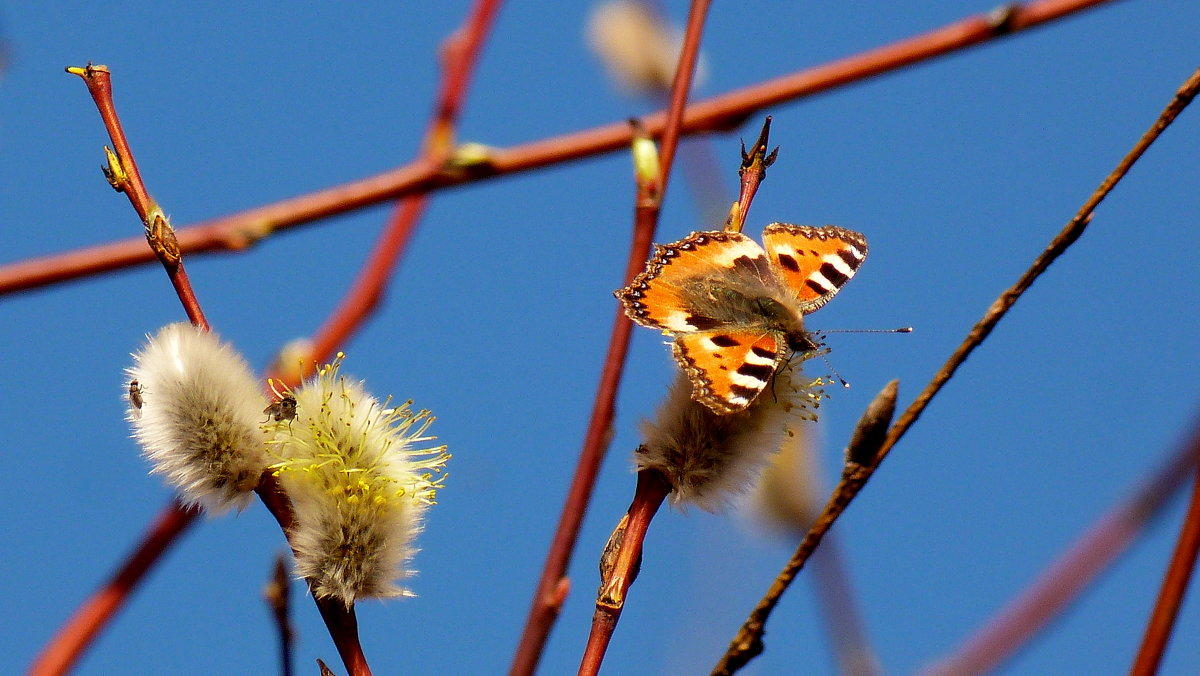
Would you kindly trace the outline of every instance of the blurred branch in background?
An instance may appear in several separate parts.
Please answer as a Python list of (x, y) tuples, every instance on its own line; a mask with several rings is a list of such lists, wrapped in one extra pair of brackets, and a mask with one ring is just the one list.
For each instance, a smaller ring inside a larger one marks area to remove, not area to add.
[(989, 673), (1001, 666), (1061, 614), (1127, 550), (1163, 510), (1193, 472), (1200, 457), (1200, 415), (1188, 439), (1129, 497), (1102, 516), (1042, 573), (1032, 584), (951, 653), (936, 660), (920, 672), (924, 676), (968, 676)]
[[(1130, 672), (1133, 676), (1152, 676), (1157, 673), (1174, 629), (1178, 614), (1195, 568), (1200, 547), (1200, 473), (1196, 473), (1195, 481), (1187, 512), (1140, 646)], [(1200, 450), (1199, 443), (1192, 450)]]
[[(795, 547), (813, 525), (822, 508), (821, 499), (829, 491), (822, 486), (817, 433), (812, 425), (796, 425), (764, 472), (754, 494), (753, 512), (755, 521), (779, 536), (784, 537)], [(813, 557), (810, 581), (824, 625), (825, 637), (838, 664), (838, 673), (844, 676), (870, 676), (882, 673), (881, 665), (867, 635), (864, 616), (839, 533), (831, 531)]]
[(282, 676), (293, 676), (293, 658), (295, 633), (290, 615), (289, 575), (286, 555), (280, 554), (273, 563), (271, 576), (264, 587), (263, 596), (271, 612), (279, 638), (280, 648), (280, 672)]

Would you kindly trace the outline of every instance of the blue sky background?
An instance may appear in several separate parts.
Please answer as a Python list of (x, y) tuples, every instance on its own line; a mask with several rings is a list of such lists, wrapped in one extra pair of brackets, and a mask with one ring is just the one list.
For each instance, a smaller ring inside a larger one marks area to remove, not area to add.
[[(1184, 435), (1200, 396), (1197, 307), (1200, 110), (1187, 110), (1102, 207), (1084, 238), (1043, 277), (941, 394), (838, 525), (871, 639), (887, 674), (910, 673), (955, 644), (1023, 587), (1075, 536), (1147, 474)], [(813, 328), (916, 326), (912, 336), (834, 335), (830, 360), (853, 387), (825, 404), (818, 433), (827, 484), (857, 415), (883, 383), (898, 377), (906, 406), (993, 299), (1018, 276), (1148, 126), (1196, 64), (1200, 5), (1186, 0), (1121, 2), (1021, 35), (770, 111), (781, 155), (753, 206), (748, 233), (773, 220), (836, 224), (866, 233), (872, 254), (856, 279), (809, 323)], [(376, 673), (501, 673), (507, 669), (583, 435), (626, 258), (632, 192), (628, 157), (616, 154), (438, 193), (379, 313), (348, 346), (345, 370), (366, 379), (373, 393), (413, 399), (439, 416), (433, 429), (453, 452), (448, 483), (420, 541), (415, 599), (359, 606), (364, 647)], [(62, 68), (94, 61), (112, 68), (119, 109), (149, 189), (180, 226), (380, 172), (408, 161), (418, 147), (437, 80), (436, 48), (469, 6), (458, 2), (289, 5), (124, 3), (9, 6), (0, 15), (10, 63), (0, 85), (0, 259), (6, 262), (136, 235), (142, 229), (124, 197), (113, 193), (98, 171), (107, 137), (82, 83)], [(5, 610), (0, 613), (0, 673), (16, 673), (119, 562), (171, 496), (140, 459), (123, 420), (122, 371), (145, 334), (184, 316), (160, 268), (146, 267), (0, 299), (0, 352), (9, 355), (1, 397), (9, 488), (0, 492)], [(259, 595), (274, 555), (285, 547), (275, 523), (257, 503), (240, 515), (203, 522), (179, 542), (83, 660), (79, 674), (275, 673), (277, 640)], [(606, 674), (705, 674), (794, 546), (762, 534), (745, 514), (663, 511), (650, 528), (644, 567), (609, 651)], [(626, 118), (652, 108), (617, 91), (582, 39), (589, 3), (515, 2), (502, 9), (460, 122), (462, 139), (506, 146)], [(212, 325), (261, 368), (285, 341), (311, 333), (339, 301), (388, 214), (383, 205), (272, 237), (250, 252), (189, 258), (187, 267)], [(924, 31), (996, 3), (932, 1), (900, 3), (716, 3), (704, 39), (708, 76), (697, 95), (712, 95)], [(1008, 674), (1122, 673), (1134, 655), (1182, 516), (1178, 497), (1161, 520), (1077, 605), (1003, 671)], [(662, 396), (674, 368), (658, 334), (637, 330), (612, 441), (572, 569), (573, 590), (549, 645), (541, 674), (574, 673), (588, 632), (600, 548), (633, 493), (629, 457), (637, 426)], [(746, 674), (833, 673), (811, 589), (802, 583), (789, 592), (769, 624), (766, 652)], [(1193, 595), (1185, 605), (1163, 674), (1200, 673), (1200, 612)], [(294, 584), (301, 674), (320, 656), (344, 673), (315, 611)], [(678, 179), (665, 204), (659, 242), (711, 227)], [(739, 137), (754, 138), (758, 119), (735, 134), (713, 137), (732, 201)]]

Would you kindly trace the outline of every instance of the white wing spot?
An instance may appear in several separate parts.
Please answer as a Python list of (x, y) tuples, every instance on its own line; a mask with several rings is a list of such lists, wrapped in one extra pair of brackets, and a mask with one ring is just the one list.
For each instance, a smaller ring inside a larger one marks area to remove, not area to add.
[(823, 256), (822, 261), (830, 265), (847, 278), (851, 277), (855, 274), (855, 270), (849, 267), (841, 257), (834, 254)]
[(813, 272), (807, 279), (808, 282), (821, 288), (823, 293), (827, 293), (835, 289), (834, 285), (818, 270)]
[(746, 387), (761, 389), (764, 385), (766, 381), (756, 377), (735, 372), (729, 373), (731, 382)]
[(775, 365), (775, 357), (762, 357), (751, 351), (746, 354), (746, 362), (753, 365)]
[(723, 266), (732, 266), (735, 260), (742, 257), (747, 257), (752, 259), (759, 258), (765, 255), (764, 250), (755, 242), (749, 238), (745, 238), (734, 246), (725, 247), (721, 251), (721, 255), (715, 258), (715, 262)]

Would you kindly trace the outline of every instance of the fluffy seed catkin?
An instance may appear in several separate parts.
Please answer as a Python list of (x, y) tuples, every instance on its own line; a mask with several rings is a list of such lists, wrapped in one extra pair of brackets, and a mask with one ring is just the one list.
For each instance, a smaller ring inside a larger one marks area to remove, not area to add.
[(673, 487), (670, 499), (676, 505), (694, 505), (708, 512), (719, 511), (734, 498), (749, 488), (771, 454), (778, 450), (791, 425), (800, 420), (814, 420), (816, 407), (824, 396), (821, 379), (805, 379), (797, 364), (783, 366), (774, 376), (773, 383), (744, 411), (720, 416), (692, 399), (692, 384), (682, 375), (678, 376), (653, 420), (644, 421), (641, 427), (643, 441), (634, 458), (638, 471), (653, 468), (665, 475)]
[(134, 357), (134, 365), (125, 371), (130, 380), (128, 420), (132, 424), (134, 436), (152, 466), (152, 473), (158, 474), (179, 491), (184, 502), (203, 506), (209, 513), (221, 513), (233, 507), (244, 508), (268, 463), (264, 447), (264, 435), (261, 429), (265, 399), (245, 360), (230, 346), (221, 342), (217, 337), (183, 322), (162, 327)]

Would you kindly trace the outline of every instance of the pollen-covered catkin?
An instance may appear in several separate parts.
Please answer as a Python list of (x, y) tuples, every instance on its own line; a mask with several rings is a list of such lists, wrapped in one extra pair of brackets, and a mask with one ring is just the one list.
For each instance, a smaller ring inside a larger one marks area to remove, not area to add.
[(314, 596), (339, 598), (347, 607), (363, 598), (413, 595), (395, 582), (413, 574), (406, 566), (416, 550), (412, 541), (421, 529), (424, 514), (446, 476), (440, 473), (448, 457), (444, 446), (412, 448), (435, 438), (424, 434), (433, 420), (428, 411), (412, 411), (409, 402), (390, 408), (390, 400), (381, 403), (366, 392), (360, 382), (350, 381), (338, 373), (342, 355), (321, 369), (317, 375), (291, 394), (296, 400), (295, 419), (271, 423), (274, 437), (268, 444), (275, 461), (272, 467), (293, 507), (294, 523), (290, 541), (296, 553), (296, 575), (309, 581)]
[(729, 414), (718, 414), (693, 400), (691, 383), (681, 373), (672, 385), (654, 420), (644, 421), (641, 426), (643, 441), (634, 458), (638, 471), (653, 468), (665, 475), (673, 487), (670, 499), (676, 505), (693, 504), (706, 511), (715, 512), (749, 488), (771, 454), (777, 451), (791, 426), (805, 420), (814, 420), (816, 407), (824, 396), (822, 380), (805, 378), (800, 372), (800, 363), (783, 366), (773, 377), (773, 382), (746, 410)]
[(184, 503), (201, 505), (210, 513), (220, 513), (232, 507), (243, 508), (269, 463), (264, 448), (264, 434), (260, 427), (265, 399), (245, 360), (231, 347), (212, 335), (184, 322), (163, 326), (134, 357), (134, 365), (128, 369), (128, 419), (133, 428), (133, 434), (152, 466), (152, 472), (163, 476), (168, 484), (179, 490)]

